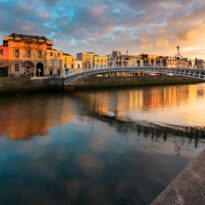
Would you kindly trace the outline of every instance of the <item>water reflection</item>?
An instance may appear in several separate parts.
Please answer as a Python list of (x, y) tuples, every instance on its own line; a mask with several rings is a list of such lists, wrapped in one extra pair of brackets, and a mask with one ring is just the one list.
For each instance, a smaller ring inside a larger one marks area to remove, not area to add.
[(104, 115), (100, 115), (96, 113), (90, 113), (90, 116), (101, 121), (106, 122), (111, 126), (116, 128), (117, 131), (122, 133), (126, 136), (127, 133), (131, 132), (135, 132), (139, 135), (143, 134), (143, 136), (149, 138), (153, 141), (158, 141), (161, 137), (166, 143), (168, 136), (174, 137), (172, 136), (184, 137), (188, 138), (191, 145), (193, 141), (196, 149), (197, 148), (199, 140), (201, 139), (205, 139), (205, 127), (180, 126), (176, 125), (162, 124), (162, 125), (149, 122), (145, 122), (141, 121), (137, 122), (127, 121), (120, 120), (115, 117), (112, 117)]
[(114, 91), (104, 91), (93, 93), (78, 93), (77, 96), (87, 105), (87, 109), (92, 112), (98, 113), (100, 115), (105, 115), (114, 116), (118, 119), (146, 120), (147, 121), (164, 122), (173, 124), (194, 125), (200, 125), (205, 126), (205, 119), (202, 117), (205, 113), (205, 107), (203, 106), (205, 102), (205, 96), (203, 95), (205, 88), (205, 84), (199, 84), (195, 85), (173, 86), (147, 87), (139, 89)]
[[(203, 95), (205, 88), (205, 84), (196, 85), (149, 87), (131, 90), (109, 91), (100, 91), (92, 93), (77, 93), (73, 99), (68, 96), (33, 96), (9, 98), (0, 98), (0, 136), (8, 136), (10, 140), (19, 139), (25, 140), (38, 135), (44, 136), (48, 135), (48, 128), (60, 126), (75, 119), (76, 115), (81, 114), (83, 122), (91, 118), (89, 117), (96, 118), (98, 116), (98, 120), (103, 120), (99, 116), (110, 117), (109, 121), (123, 120), (118, 127), (118, 131), (123, 131), (125, 128), (126, 121), (139, 122), (143, 121), (176, 125), (177, 124), (185, 125), (190, 127), (189, 134), (186, 131), (186, 136), (192, 139), (194, 134), (196, 138), (203, 138), (204, 134), (202, 131), (205, 125), (205, 121), (203, 117), (205, 113), (204, 102), (205, 104), (205, 96)], [(168, 131), (164, 128), (160, 127), (158, 130), (164, 131), (163, 135), (165, 139), (168, 132), (174, 134), (170, 127)], [(195, 129), (195, 125), (203, 127)]]
[(66, 122), (73, 120), (75, 116), (75, 107), (67, 97), (60, 96), (56, 97), (50, 96), (28, 96), (26, 97), (4, 98), (0, 98), (0, 136), (8, 135), (10, 140), (15, 140), (17, 139), (26, 140), (34, 136), (38, 136), (39, 135), (44, 136), (48, 135), (48, 129), (51, 127), (59, 126)]
[(190, 161), (204, 146), (204, 133), (205, 119), (203, 119), (205, 98), (204, 93), (205, 85), (155, 87), (150, 87), (130, 90), (102, 91), (91, 93), (78, 93), (73, 96), (21, 96), (13, 98), (0, 98), (0, 194), (0, 204), (55, 204), (108, 204), (112, 205), (117, 204), (149, 204), (164, 188)]
[(89, 108), (100, 114), (104, 114), (113, 113), (117, 116), (118, 119), (121, 119), (123, 110), (127, 110), (132, 111), (136, 109), (143, 111), (150, 111), (155, 110), (162, 107), (169, 107), (178, 106), (185, 101), (186, 103), (189, 98), (189, 86), (169, 86), (165, 87), (161, 87), (145, 88), (133, 90), (125, 91), (105, 91), (94, 93), (96, 94), (90, 93), (85, 93), (87, 94), (82, 93), (77, 95), (85, 100), (89, 106)]

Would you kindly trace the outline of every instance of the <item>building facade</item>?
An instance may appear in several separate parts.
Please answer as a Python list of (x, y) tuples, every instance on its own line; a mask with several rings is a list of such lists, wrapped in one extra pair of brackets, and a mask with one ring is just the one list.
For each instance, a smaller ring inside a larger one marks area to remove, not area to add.
[(51, 76), (56, 75), (60, 75), (62, 74), (63, 66), (63, 52), (61, 51), (50, 48), (49, 49), (48, 47), (47, 52), (46, 58), (47, 64), (46, 70), (48, 71), (47, 74), (47, 75)]
[(101, 56), (97, 55), (92, 52), (88, 52), (86, 53), (78, 53), (77, 56), (77, 60), (81, 60), (82, 61), (82, 65), (83, 69), (88, 69), (95, 68), (95, 69), (107, 67), (108, 65), (108, 57)]
[(52, 49), (53, 43), (53, 41), (49, 40), (46, 38), (42, 36), (25, 35), (21, 34), (16, 34), (14, 33), (9, 36), (4, 37), (4, 46), (8, 47), (8, 54), (9, 62), (8, 71), (9, 75), (13, 75), (18, 76), (22, 75), (27, 76), (40, 76), (49, 75), (49, 72), (47, 64), (47, 49)]
[(108, 57), (101, 56), (95, 55), (94, 55), (93, 59), (93, 63), (91, 64), (93, 64), (92, 67), (96, 69), (103, 68), (109, 67), (108, 66)]
[(66, 75), (70, 73), (68, 72), (71, 72), (75, 67), (75, 56), (69, 55), (71, 54), (63, 53), (63, 74)]
[(9, 64), (8, 59), (8, 47), (4, 46), (0, 46), (0, 76), (8, 76), (8, 62)]
[(81, 60), (77, 60), (76, 58), (75, 63), (75, 69), (78, 69), (76, 70), (81, 69), (83, 68), (83, 64)]
[(81, 60), (82, 62), (83, 69), (90, 69), (92, 66), (93, 59), (94, 53), (90, 52), (86, 53), (78, 53), (77, 56), (77, 60)]

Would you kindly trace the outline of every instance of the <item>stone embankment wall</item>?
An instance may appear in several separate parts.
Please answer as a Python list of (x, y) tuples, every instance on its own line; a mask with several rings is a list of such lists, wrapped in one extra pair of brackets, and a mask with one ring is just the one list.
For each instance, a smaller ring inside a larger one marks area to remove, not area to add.
[(204, 177), (205, 169), (205, 150), (203, 150), (188, 166), (184, 169), (170, 185), (153, 201), (151, 205), (204, 205), (205, 203), (205, 175)]
[(56, 90), (63, 89), (63, 81), (60, 79), (52, 78), (48, 79), (44, 78), (40, 79), (20, 77), (1, 77), (0, 80), (0, 93), (4, 93), (23, 92), (30, 92), (34, 91), (39, 92), (43, 91)]
[[(202, 81), (195, 79), (188, 78), (176, 76), (151, 76), (129, 77), (122, 76), (114, 77), (116, 76), (102, 77), (98, 77), (92, 76), (94, 77), (85, 78), (74, 82), (66, 86), (65, 88), (69, 90), (97, 89), (110, 88), (122, 88), (138, 86), (153, 85), (160, 85), (181, 84), (185, 84), (202, 82)], [(37, 78), (15, 77), (0, 77), (0, 94), (3, 93), (31, 92), (52, 91), (60, 90), (63, 92), (64, 88), (63, 80), (58, 78)]]
[(111, 88), (120, 88), (129, 87), (151, 85), (165, 85), (184, 84), (194, 83), (205, 82), (200, 80), (185, 77), (175, 76), (150, 76), (130, 77), (120, 76), (116, 77), (114, 76), (110, 76), (108, 77), (91, 77), (82, 79), (74, 82), (66, 86), (66, 89), (76, 90), (89, 89)]

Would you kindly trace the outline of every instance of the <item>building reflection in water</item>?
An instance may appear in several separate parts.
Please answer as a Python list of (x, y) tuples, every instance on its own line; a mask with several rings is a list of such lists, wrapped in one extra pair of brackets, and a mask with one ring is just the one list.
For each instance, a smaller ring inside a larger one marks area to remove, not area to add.
[[(19, 139), (26, 140), (34, 136), (40, 135), (43, 136), (48, 135), (49, 128), (61, 125), (74, 119), (77, 113), (81, 115), (85, 121), (89, 119), (87, 113), (92, 112), (104, 116), (113, 116), (119, 120), (124, 120), (128, 116), (131, 120), (135, 121), (140, 119), (144, 120), (144, 113), (149, 114), (149, 116), (146, 120), (152, 122), (158, 113), (162, 113), (161, 119), (166, 123), (169, 123), (168, 118), (164, 111), (166, 109), (168, 114), (173, 113), (169, 110), (174, 109), (178, 112), (178, 108), (183, 109), (181, 120), (187, 119), (187, 115), (191, 119), (198, 118), (205, 113), (204, 107), (205, 97), (203, 94), (205, 89), (205, 85), (175, 86), (147, 87), (135, 89), (127, 90), (87, 92), (75, 94), (74, 99), (76, 100), (73, 104), (71, 97), (67, 96), (53, 96), (49, 95), (45, 96), (36, 96), (0, 98), (0, 136), (7, 136), (12, 140)], [(79, 103), (84, 106), (78, 109), (77, 108)], [(200, 122), (205, 124), (204, 120), (200, 118)], [(196, 106), (201, 108), (201, 110), (196, 110)], [(192, 104), (195, 109), (194, 111), (192, 108)], [(199, 111), (200, 115), (195, 114)], [(187, 110), (188, 114), (183, 110)], [(197, 102), (197, 106), (194, 103)], [(188, 104), (190, 107), (187, 108)]]
[[(164, 112), (162, 120), (165, 121), (168, 116), (165, 116), (165, 109), (169, 115), (171, 114), (170, 110), (175, 108), (176, 114), (179, 114), (178, 109), (182, 111), (184, 115), (180, 117), (184, 118), (188, 117), (190, 118), (196, 114), (191, 107), (193, 103), (194, 103), (200, 98), (201, 101), (205, 102), (205, 97), (203, 94), (205, 89), (205, 85), (185, 85), (183, 86), (164, 86), (148, 87), (137, 89), (128, 90), (108, 91), (100, 91), (93, 93), (78, 93), (77, 96), (87, 105), (88, 111), (98, 113), (96, 114), (103, 115), (114, 116), (118, 119), (122, 119), (128, 115), (129, 117), (133, 115), (135, 118), (138, 114), (140, 119), (143, 113), (156, 113)], [(189, 106), (186, 113), (184, 106)], [(151, 119), (145, 119), (151, 121), (154, 119), (150, 118)], [(205, 110), (198, 111), (201, 112), (205, 112)], [(194, 104), (193, 108), (196, 108)]]
[[(193, 109), (194, 106), (201, 109), (202, 118), (205, 113), (203, 109), (205, 100), (202, 94), (204, 90), (203, 86), (197, 85), (186, 86), (152, 87), (140, 89), (119, 91), (101, 91), (90, 93), (77, 93), (73, 96), (37, 96), (8, 98), (0, 98), (0, 132), (1, 140), (0, 147), (2, 154), (0, 158), (0, 194), (0, 204), (60, 204), (86, 204), (149, 204), (180, 172), (205, 144), (201, 140), (198, 144), (199, 137), (193, 140), (193, 136), (199, 136), (205, 139), (204, 133), (192, 127), (185, 126), (165, 125), (153, 123), (153, 116), (150, 122), (124, 119), (125, 115), (129, 116), (133, 113), (148, 113), (152, 116), (154, 112), (162, 112), (167, 109), (171, 114), (175, 109), (174, 116), (179, 109), (193, 111), (189, 116), (200, 118)], [(29, 141), (22, 141), (38, 135), (47, 136), (33, 138)], [(4, 140), (3, 136), (7, 136), (14, 141)], [(52, 128), (66, 124), (56, 130)], [(164, 118), (166, 124), (169, 119)], [(187, 117), (187, 112), (182, 116)]]
[(44, 136), (48, 134), (48, 129), (51, 127), (59, 126), (66, 122), (72, 121), (75, 116), (75, 107), (68, 98), (62, 96), (58, 97), (46, 96), (34, 96), (30, 97), (2, 98), (0, 100), (0, 136), (7, 135), (10, 140), (14, 140), (18, 139), (25, 140), (38, 135)]

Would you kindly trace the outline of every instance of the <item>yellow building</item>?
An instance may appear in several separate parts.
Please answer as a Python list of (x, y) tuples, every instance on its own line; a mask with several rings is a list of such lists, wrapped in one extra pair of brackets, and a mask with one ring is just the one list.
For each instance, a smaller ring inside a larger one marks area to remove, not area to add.
[(157, 61), (159, 58), (159, 56), (158, 55), (146, 54), (141, 54), (140, 57), (141, 57), (143, 61), (143, 65), (149, 66), (148, 65), (152, 66), (156, 66), (157, 65)]
[(100, 68), (107, 67), (108, 65), (108, 57), (105, 57), (96, 55), (92, 52), (89, 52), (85, 53), (78, 53), (77, 55), (77, 59), (82, 61), (82, 65), (83, 69)]
[(16, 34), (14, 33), (9, 36), (5, 36), (4, 39), (4, 46), (8, 46), (9, 59), (9, 63), (8, 74), (10, 75), (14, 75), (21, 76), (19, 75), (42, 76), (47, 75), (49, 74), (49, 70), (47, 68), (47, 49), (51, 49), (53, 45), (53, 41), (49, 40), (46, 38), (42, 36), (25, 35), (21, 34)]
[(99, 55), (94, 55), (93, 60), (93, 68), (99, 69), (97, 68), (103, 68), (108, 67), (108, 57), (98, 56)]
[(141, 56), (135, 55), (122, 55), (120, 58), (119, 60), (118, 58), (118, 63), (121, 59), (121, 63), (122, 67), (123, 65), (128, 66), (141, 66), (143, 62)]
[(94, 54), (95, 53), (89, 52), (85, 53), (78, 53), (77, 56), (77, 60), (81, 60), (82, 62), (83, 69), (88, 69), (92, 68), (93, 65), (92, 65)]
[(51, 76), (56, 75), (61, 75), (63, 71), (63, 52), (61, 51), (49, 48), (47, 50), (47, 58), (46, 56), (47, 64), (47, 69), (49, 72), (47, 73)]
[(75, 67), (75, 56), (73, 56), (69, 54), (63, 53), (63, 72), (62, 70), (63, 74), (67, 74), (66, 73), (68, 70), (70, 71), (74, 71), (73, 70)]

